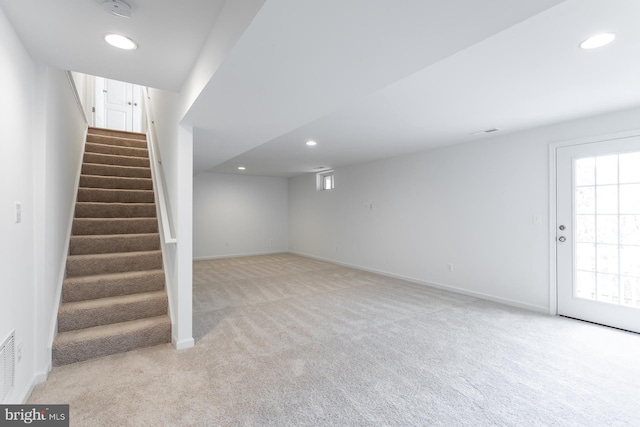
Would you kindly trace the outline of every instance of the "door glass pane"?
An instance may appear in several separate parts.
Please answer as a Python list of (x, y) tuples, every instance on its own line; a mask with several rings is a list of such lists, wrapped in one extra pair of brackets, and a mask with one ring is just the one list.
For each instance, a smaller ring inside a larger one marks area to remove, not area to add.
[(619, 264), (618, 255), (618, 245), (610, 245), (598, 244), (596, 249), (597, 253), (596, 260), (597, 258), (597, 271), (601, 273), (607, 273), (618, 274), (618, 268)]
[(576, 197), (575, 208), (577, 214), (591, 214), (595, 213), (595, 187), (583, 187), (576, 189)]
[(618, 215), (597, 215), (597, 242), (601, 243), (616, 244), (616, 246), (619, 242), (618, 223)]
[(622, 284), (623, 295), (622, 304), (628, 306), (640, 308), (640, 278), (635, 278), (631, 277), (621, 276)]
[(613, 184), (617, 184), (618, 180), (618, 155), (611, 155), (609, 156), (602, 156), (596, 158), (596, 184), (599, 185)]
[(620, 186), (620, 212), (626, 214), (640, 214), (640, 184), (625, 184)]
[(618, 214), (618, 185), (606, 185), (604, 186), (596, 186), (596, 210), (598, 214)]
[(598, 301), (613, 303), (619, 303), (619, 289), (618, 280), (619, 276), (612, 274), (604, 274), (598, 273), (597, 278), (597, 297)]
[(627, 245), (636, 245), (640, 246), (640, 215), (620, 215), (620, 243)]
[(635, 153), (628, 153), (620, 154), (619, 159), (619, 168), (620, 178), (619, 176), (620, 183), (640, 183), (640, 151)]
[(590, 243), (576, 243), (576, 267), (578, 270), (589, 271), (596, 271), (595, 254), (595, 245)]
[(595, 215), (576, 215), (576, 241), (578, 242), (591, 243), (595, 242)]
[(576, 186), (591, 186), (595, 185), (595, 158), (586, 158), (582, 159), (576, 159)]
[(620, 246), (620, 266), (621, 274), (640, 278), (640, 246)]
[(578, 271), (576, 275), (576, 284), (575, 282), (576, 297), (581, 298), (593, 300), (596, 296), (595, 273), (588, 272)]

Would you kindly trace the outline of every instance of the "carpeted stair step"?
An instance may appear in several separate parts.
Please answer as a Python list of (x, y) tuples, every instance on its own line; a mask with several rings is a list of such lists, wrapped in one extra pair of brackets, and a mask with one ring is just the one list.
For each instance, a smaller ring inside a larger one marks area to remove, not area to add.
[(88, 202), (79, 202), (76, 204), (75, 215), (76, 218), (125, 218), (148, 217), (156, 217), (156, 207), (154, 203), (110, 203)]
[(136, 139), (114, 136), (110, 136), (95, 134), (87, 134), (87, 142), (100, 144), (121, 146), (126, 147), (140, 148), (147, 149), (147, 144), (145, 140)]
[(58, 366), (146, 347), (171, 342), (171, 322), (167, 315), (137, 320), (60, 333), (55, 338), (52, 349), (53, 365)]
[(95, 275), (116, 273), (130, 271), (137, 271), (161, 269), (163, 267), (161, 251), (147, 251), (118, 253), (69, 255), (67, 258), (66, 269), (67, 277), (71, 277)]
[(85, 152), (83, 159), (84, 162), (89, 163), (94, 163), (121, 166), (148, 167), (150, 164), (148, 158), (125, 156), (106, 154), (102, 154), (89, 152)]
[(58, 333), (98, 326), (135, 320), (147, 317), (156, 317), (167, 313), (167, 294), (163, 291), (156, 291), (113, 297), (66, 303), (61, 304), (58, 314)]
[(114, 177), (141, 178), (151, 178), (151, 171), (148, 166), (144, 167), (124, 166), (101, 164), (83, 163), (82, 168), (82, 172), (83, 176), (87, 175), (96, 176), (101, 176), (105, 178)]
[(154, 203), (154, 194), (152, 190), (113, 189), (97, 188), (91, 188), (81, 187), (78, 191), (77, 202), (96, 202), (135, 203)]
[(142, 133), (125, 131), (93, 127), (89, 127), (88, 134), (95, 135), (111, 136), (124, 138), (135, 139), (146, 140), (146, 134)]
[(66, 278), (63, 283), (62, 290), (62, 302), (70, 302), (112, 297), (147, 292), (160, 291), (164, 289), (165, 283), (165, 278), (163, 270), (159, 269), (157, 270), (149, 270), (98, 275), (74, 277)]
[(152, 190), (152, 179), (148, 178), (133, 178), (109, 176), (81, 175), (80, 180), (80, 187), (85, 188), (95, 188), (118, 189), (150, 190)]
[(90, 143), (85, 143), (85, 153), (93, 153), (108, 154), (122, 156), (139, 157), (144, 158), (148, 158), (148, 150), (140, 148), (125, 147), (113, 145)]
[(160, 241), (158, 233), (147, 233), (145, 234), (124, 234), (102, 235), (77, 235), (71, 236), (69, 249), (70, 255), (94, 254), (105, 253), (132, 252), (160, 250)]
[(158, 224), (156, 218), (75, 218), (73, 222), (72, 235), (95, 235), (118, 234), (131, 234), (154, 233), (158, 233)]

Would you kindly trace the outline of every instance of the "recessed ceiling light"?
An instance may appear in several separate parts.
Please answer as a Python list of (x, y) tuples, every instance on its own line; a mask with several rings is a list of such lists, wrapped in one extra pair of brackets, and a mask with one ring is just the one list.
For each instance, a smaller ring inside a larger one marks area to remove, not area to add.
[(314, 141), (310, 140), (311, 141), (307, 141), (306, 144), (308, 146), (314, 146), (318, 144)]
[(131, 39), (127, 37), (117, 34), (105, 34), (104, 38), (106, 42), (115, 47), (126, 50), (134, 50), (138, 47), (136, 43)]
[(612, 42), (616, 37), (614, 33), (602, 33), (588, 38), (579, 44), (582, 49), (592, 49), (601, 47), (606, 45)]
[(239, 165), (238, 170), (242, 170), (242, 171), (246, 170), (246, 167), (242, 166), (240, 166)]

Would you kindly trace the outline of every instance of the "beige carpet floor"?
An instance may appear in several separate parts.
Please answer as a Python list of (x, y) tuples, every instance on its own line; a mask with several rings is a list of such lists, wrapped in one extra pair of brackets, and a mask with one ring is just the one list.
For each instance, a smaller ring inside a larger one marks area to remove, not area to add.
[(543, 315), (288, 254), (194, 262), (194, 330), (196, 347), (178, 353), (169, 344), (54, 368), (45, 384), (36, 387), (29, 403), (70, 403), (72, 426), (182, 425), (223, 426), (640, 426), (640, 335), (564, 318)]

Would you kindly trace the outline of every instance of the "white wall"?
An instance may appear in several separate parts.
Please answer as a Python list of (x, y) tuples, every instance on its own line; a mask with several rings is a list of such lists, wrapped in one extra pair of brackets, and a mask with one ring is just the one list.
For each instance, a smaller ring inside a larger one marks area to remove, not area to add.
[(173, 234), (177, 239), (177, 244), (166, 245), (163, 240), (163, 260), (165, 268), (167, 292), (169, 296), (172, 325), (172, 340), (178, 349), (193, 347), (192, 325), (192, 233), (193, 137), (191, 131), (181, 126), (178, 110), (178, 94), (156, 89), (149, 89), (150, 99), (146, 100), (152, 111), (154, 124), (148, 124), (154, 128), (161, 162), (161, 172), (164, 176), (165, 194), (170, 214), (170, 221)]
[[(289, 196), (289, 246), (291, 251), (402, 277), (420, 283), (433, 284), (543, 312), (549, 311), (549, 178), (548, 149), (551, 142), (618, 132), (640, 128), (640, 109), (585, 119), (558, 125), (371, 163), (335, 169), (336, 190), (315, 192), (315, 175), (311, 174), (290, 179)], [(533, 224), (534, 215), (542, 215), (542, 225)], [(374, 206), (370, 211), (363, 206), (369, 202)], [(448, 264), (453, 264), (453, 272), (448, 271)]]
[(228, 54), (242, 35), (266, 0), (245, 0), (241, 2), (226, 1), (223, 6), (189, 74), (180, 91), (180, 100), (178, 106), (178, 113), (180, 120), (182, 120)]
[[(0, 341), (4, 339), (12, 330), (16, 330), (16, 342), (22, 346), (22, 359), (17, 366), (15, 388), (7, 402), (20, 403), (27, 399), (34, 384), (45, 379), (50, 365), (50, 348), (67, 250), (72, 214), (86, 125), (66, 72), (34, 64), (0, 9), (0, 122), (0, 234), (0, 261), (3, 278), (0, 282)], [(14, 201), (22, 202), (22, 223), (14, 223)]]
[(65, 71), (49, 67), (38, 67), (38, 81), (36, 97), (37, 131), (34, 141), (36, 149), (34, 155), (34, 175), (36, 182), (36, 282), (38, 305), (36, 321), (38, 347), (36, 365), (40, 375), (46, 375), (50, 366), (52, 341), (54, 337), (56, 321), (72, 223), (87, 126), (78, 95), (74, 90), (71, 81)]
[[(34, 222), (33, 138), (35, 67), (0, 8), (0, 95), (0, 180), (0, 268), (2, 275), (0, 282), (0, 342), (4, 340), (12, 330), (16, 330), (16, 341), (22, 344), (23, 359), (17, 366), (15, 388), (7, 402), (19, 403), (28, 392), (34, 378), (36, 345), (35, 326), (36, 311)], [(14, 224), (14, 201), (22, 202), (23, 210), (22, 223)]]
[(194, 259), (202, 259), (231, 256), (283, 252), (288, 250), (288, 182), (287, 178), (253, 176), (236, 174), (202, 173), (194, 176), (193, 219), (194, 239), (193, 243)]

